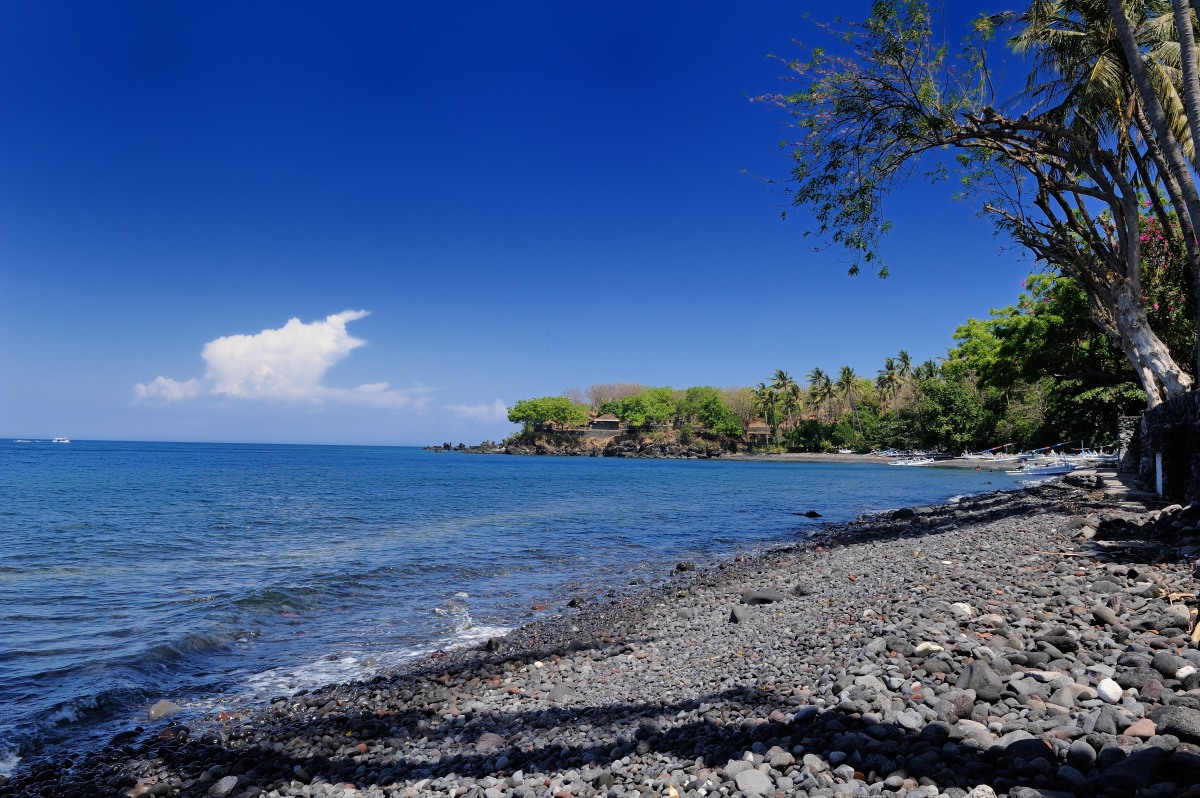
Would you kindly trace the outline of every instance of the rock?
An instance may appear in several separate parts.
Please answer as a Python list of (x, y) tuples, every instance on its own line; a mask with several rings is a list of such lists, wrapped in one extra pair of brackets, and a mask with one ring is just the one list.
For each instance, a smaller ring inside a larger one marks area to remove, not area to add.
[(1166, 651), (1158, 651), (1154, 657), (1151, 666), (1154, 670), (1166, 677), (1171, 678), (1177, 678), (1176, 674), (1185, 667), (1189, 667), (1188, 661), (1179, 656)]
[(1157, 731), (1156, 725), (1150, 718), (1141, 718), (1130, 725), (1123, 733), (1128, 736), (1146, 739), (1154, 736)]
[(1005, 747), (1005, 753), (1011, 757), (1024, 759), (1028, 762), (1037, 759), (1042, 759), (1048, 762), (1054, 761), (1055, 757), (1053, 748), (1045, 741), (1037, 738), (1028, 737), (1024, 739), (1018, 739), (1011, 742)]
[(1172, 604), (1168, 608), (1158, 619), (1158, 629), (1176, 628), (1186, 630), (1190, 630), (1191, 626), (1191, 614), (1189, 609), (1186, 605), (1178, 604)]
[(967, 793), (966, 798), (997, 798), (997, 794), (993, 788), (985, 784), (980, 784), (971, 789), (970, 793)]
[(977, 661), (970, 664), (965, 668), (957, 683), (958, 689), (970, 689), (974, 690), (978, 699), (989, 703), (998, 701), (1004, 686), (1000, 678), (986, 662)]
[(574, 693), (571, 687), (565, 684), (560, 683), (552, 687), (548, 695), (549, 700), (556, 703), (560, 703), (569, 699)]
[(1085, 770), (1091, 767), (1097, 758), (1097, 751), (1083, 739), (1075, 739), (1070, 745), (1067, 754), (1067, 758), (1070, 763), (1081, 770)]
[(476, 750), (481, 751), (487, 751), (499, 749), (506, 745), (506, 740), (498, 734), (491, 732), (483, 732), (476, 741), (475, 746)]
[(1105, 769), (1101, 779), (1103, 783), (1126, 790), (1131, 794), (1146, 785), (1154, 783), (1157, 772), (1165, 762), (1168, 753), (1158, 748), (1143, 748), (1134, 752), (1119, 762)]
[(751, 769), (736, 774), (734, 780), (739, 790), (749, 795), (765, 795), (774, 791), (774, 783), (769, 776), (755, 769)]
[(696, 570), (695, 562), (690, 561), (682, 561), (677, 563), (674, 569), (677, 572), (691, 572)]
[(745, 607), (739, 606), (734, 606), (731, 611), (729, 618), (730, 623), (740, 624), (749, 620), (751, 616), (749, 612)]
[(740, 599), (743, 604), (750, 605), (758, 605), (772, 603), (785, 600), (787, 595), (777, 590), (766, 588), (765, 589), (751, 590), (743, 593)]
[(810, 518), (819, 518), (823, 516), (821, 514), (813, 510), (809, 510), (804, 513), (804, 516)]
[(917, 645), (913, 651), (914, 655), (921, 658), (927, 657), (933, 654), (939, 653), (945, 650), (941, 645), (928, 641), (924, 641)]
[(1122, 688), (1112, 678), (1105, 678), (1100, 681), (1097, 686), (1096, 691), (1099, 698), (1107, 703), (1114, 704), (1121, 700), (1123, 693)]
[(1150, 713), (1150, 719), (1155, 723), (1158, 734), (1172, 734), (1183, 740), (1200, 743), (1200, 710), (1182, 706), (1165, 706), (1157, 709)]
[(975, 608), (964, 602), (960, 602), (949, 605), (951, 609), (959, 619), (966, 620), (973, 618), (976, 614)]
[(155, 703), (149, 710), (147, 714), (148, 720), (153, 721), (161, 719), (178, 713), (181, 709), (178, 705), (171, 701), (164, 699)]
[(239, 782), (239, 777), (234, 775), (230, 775), (222, 778), (214, 784), (208, 789), (207, 794), (216, 798), (226, 798), (235, 789)]
[(1094, 621), (1100, 624), (1111, 626), (1117, 626), (1121, 624), (1118, 615), (1110, 608), (1102, 605), (1098, 605), (1092, 608), (1091, 613)]

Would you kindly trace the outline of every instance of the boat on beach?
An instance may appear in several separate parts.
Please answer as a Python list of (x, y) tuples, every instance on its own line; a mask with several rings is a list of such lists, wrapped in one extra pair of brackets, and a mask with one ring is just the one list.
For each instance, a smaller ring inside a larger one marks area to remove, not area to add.
[(1010, 475), (1033, 476), (1050, 476), (1067, 474), (1077, 469), (1077, 465), (1068, 461), (1056, 458), (1052, 460), (1041, 463), (1034, 461), (1029, 462), (1017, 469), (1007, 470), (1006, 473)]
[(890, 462), (890, 465), (899, 466), (924, 466), (933, 464), (935, 461), (934, 457), (924, 456), (918, 457), (910, 457), (897, 459)]

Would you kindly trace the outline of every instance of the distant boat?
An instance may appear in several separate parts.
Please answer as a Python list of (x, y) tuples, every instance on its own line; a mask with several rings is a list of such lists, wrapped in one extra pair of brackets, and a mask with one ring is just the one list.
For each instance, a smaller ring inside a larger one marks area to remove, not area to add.
[(1038, 464), (1030, 463), (1018, 469), (1005, 471), (1010, 475), (1033, 476), (1049, 476), (1067, 474), (1073, 471), (1078, 467), (1073, 463), (1059, 460)]
[(837, 453), (842, 454), (852, 454), (854, 453), (852, 449), (841, 448), (837, 450)]
[(70, 439), (63, 437), (56, 437), (51, 440), (52, 443), (71, 443)]
[(935, 462), (934, 457), (910, 457), (892, 461), (889, 465), (900, 466), (922, 466), (929, 465)]

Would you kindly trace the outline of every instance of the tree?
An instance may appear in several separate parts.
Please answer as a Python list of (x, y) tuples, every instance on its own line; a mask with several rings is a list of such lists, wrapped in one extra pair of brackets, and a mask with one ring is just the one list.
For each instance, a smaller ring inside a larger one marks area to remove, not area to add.
[(744, 428), (740, 419), (726, 403), (721, 391), (713, 387), (706, 386), (687, 388), (678, 404), (678, 412), (689, 421), (694, 420), (702, 427), (718, 435), (741, 437), (744, 433)]
[(817, 413), (826, 408), (833, 396), (833, 383), (828, 374), (818, 367), (814, 367), (806, 377), (809, 386), (808, 391), (809, 402)]
[(645, 390), (643, 386), (633, 383), (615, 382), (617, 383), (601, 383), (589, 385), (585, 393), (587, 400), (593, 410), (599, 411), (602, 406), (606, 403), (620, 400)]
[(755, 409), (771, 429), (771, 438), (773, 443), (778, 444), (778, 423), (779, 395), (764, 383), (760, 382), (754, 389)]
[(977, 394), (964, 379), (932, 380), (926, 383), (925, 392), (922, 399), (921, 432), (925, 444), (945, 451), (958, 452), (969, 449), (976, 450), (984, 446), (992, 433), (992, 419)]
[(724, 402), (741, 423), (744, 428), (749, 427), (756, 417), (754, 390), (747, 386), (739, 387), (729, 387), (722, 390), (722, 397)]
[(834, 385), (835, 389), (849, 408), (856, 429), (861, 436), (863, 430), (859, 416), (856, 401), (861, 391), (858, 377), (850, 366), (843, 366), (840, 371), (838, 379)]
[(588, 407), (574, 403), (564, 396), (551, 396), (518, 401), (508, 412), (508, 418), (510, 422), (523, 424), (527, 433), (539, 425), (549, 422), (554, 422), (563, 426), (583, 425), (588, 421)]
[(611, 412), (633, 427), (643, 427), (653, 424), (664, 424), (677, 414), (674, 391), (668, 387), (645, 389), (638, 393), (624, 398), (606, 403), (600, 407), (603, 412)]
[[(1129, 146), (1136, 136), (1114, 137), (1074, 113), (1064, 118), (1063, 108), (1043, 109), (1027, 93), (1006, 103), (996, 102), (987, 56), (994, 28), (987, 19), (977, 22), (978, 37), (965, 54), (965, 69), (954, 66), (923, 0), (878, 0), (868, 21), (850, 31), (850, 52), (837, 56), (815, 49), (808, 61), (791, 63), (798, 91), (768, 98), (789, 111), (798, 134), (792, 142), (792, 203), (813, 213), (817, 233), (851, 252), (853, 274), (865, 265), (887, 274), (878, 256), (878, 239), (890, 226), (882, 212), (883, 200), (894, 186), (916, 174), (932, 158), (932, 178), (945, 177), (953, 166), (961, 171), (964, 195), (975, 198), (999, 229), (1041, 261), (1079, 281), (1089, 300), (1093, 319), (1114, 338), (1137, 371), (1151, 405), (1189, 389), (1194, 381), (1151, 328), (1142, 296), (1140, 243), (1137, 225), (1139, 192), (1147, 180), (1166, 186), (1171, 178), (1159, 169), (1161, 148), (1153, 137), (1138, 148)], [(936, 155), (946, 149), (957, 153), (953, 163)], [(1135, 114), (1129, 120), (1129, 129), (1141, 132)]]
[(890, 397), (894, 408), (896, 406), (901, 383), (899, 368), (895, 359), (887, 356), (884, 368), (879, 371), (876, 380), (876, 386), (880, 394), (881, 404), (883, 400)]

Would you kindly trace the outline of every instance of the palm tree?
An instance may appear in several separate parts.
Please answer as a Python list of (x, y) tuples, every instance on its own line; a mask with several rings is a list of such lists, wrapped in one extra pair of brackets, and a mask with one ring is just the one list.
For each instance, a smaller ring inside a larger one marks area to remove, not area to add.
[(786, 371), (776, 370), (772, 381), (771, 388), (777, 395), (778, 401), (788, 421), (788, 426), (794, 428), (795, 424), (794, 414), (797, 406), (795, 401), (798, 384)]
[(770, 428), (772, 440), (777, 442), (778, 416), (778, 397), (771, 387), (760, 381), (754, 390), (756, 408)]
[(894, 408), (897, 403), (900, 384), (899, 368), (895, 359), (887, 356), (884, 368), (879, 371), (876, 381), (876, 386), (880, 394), (881, 404), (886, 404), (884, 400), (890, 396)]
[(814, 367), (806, 377), (809, 386), (808, 393), (809, 402), (814, 409), (819, 414), (822, 409), (827, 409), (827, 405), (833, 394), (833, 384), (829, 376), (820, 367)]
[(856, 428), (861, 436), (862, 428), (857, 409), (856, 399), (860, 389), (858, 377), (850, 366), (843, 366), (839, 372), (839, 377), (834, 386), (837, 391), (848, 405)]

